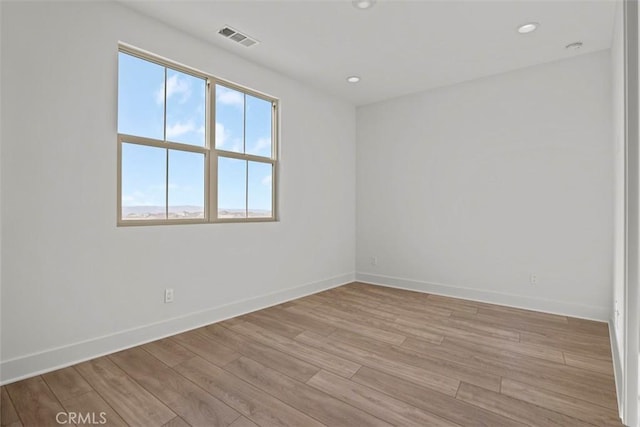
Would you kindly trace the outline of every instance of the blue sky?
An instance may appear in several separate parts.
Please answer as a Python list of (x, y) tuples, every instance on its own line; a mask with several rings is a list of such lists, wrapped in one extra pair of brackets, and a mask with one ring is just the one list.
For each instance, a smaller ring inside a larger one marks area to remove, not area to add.
[[(206, 80), (166, 68), (166, 125), (164, 121), (165, 99), (165, 67), (120, 52), (119, 57), (118, 113), (118, 132), (162, 140), (166, 137), (169, 141), (205, 147), (206, 99)], [(167, 155), (168, 159), (168, 190), (169, 206), (204, 206), (204, 155), (124, 143), (122, 149), (122, 206), (165, 206)], [(216, 148), (225, 150), (271, 157), (271, 103), (216, 84)], [(220, 209), (245, 209), (246, 192), (248, 177), (248, 209), (271, 210), (271, 165), (221, 157), (218, 166), (219, 171), (218, 204)]]

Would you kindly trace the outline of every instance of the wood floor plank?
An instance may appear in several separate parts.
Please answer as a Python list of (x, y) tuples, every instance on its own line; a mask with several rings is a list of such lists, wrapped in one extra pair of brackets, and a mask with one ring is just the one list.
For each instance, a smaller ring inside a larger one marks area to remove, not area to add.
[(297, 299), (281, 305), (279, 307), (285, 308), (292, 307), (296, 307), (304, 309), (308, 309), (313, 308), (319, 305), (319, 303), (308, 297), (303, 297), (298, 299)]
[(22, 426), (22, 424), (11, 400), (4, 385), (0, 389), (0, 426), (5, 427), (17, 427)]
[(390, 396), (431, 413), (463, 426), (483, 426), (490, 427), (523, 426), (524, 424), (455, 399), (455, 398), (418, 385), (404, 379), (364, 366), (352, 377), (352, 381), (380, 391)]
[(195, 354), (173, 340), (168, 338), (166, 338), (142, 345), (142, 348), (167, 365), (171, 367), (193, 358)]
[(307, 316), (314, 319), (325, 322), (334, 326), (335, 327), (350, 330), (356, 333), (374, 338), (394, 344), (401, 344), (406, 337), (398, 333), (387, 331), (359, 323), (353, 322), (353, 318), (348, 320), (341, 317), (334, 316), (325, 312), (312, 309), (301, 309), (297, 307), (290, 307), (285, 310), (295, 313)]
[(211, 325), (198, 331), (209, 339), (216, 343), (222, 344), (230, 348), (247, 357), (254, 359), (262, 364), (300, 381), (305, 382), (319, 371), (320, 368), (272, 347), (270, 347), (258, 341), (252, 340), (230, 329), (217, 325)]
[[(435, 343), (441, 342), (443, 338), (442, 334), (422, 329), (421, 326), (426, 322), (434, 322), (438, 319), (412, 319), (410, 324), (400, 324), (398, 317), (393, 322), (387, 319), (374, 317), (369, 313), (357, 309), (345, 310), (340, 307), (332, 307), (328, 305), (319, 306), (317, 310), (329, 316), (342, 319), (350, 323), (375, 330), (387, 332), (405, 337), (412, 334), (431, 341)], [(367, 336), (394, 344), (398, 344), (397, 342), (383, 339), (375, 334), (366, 334)], [(352, 331), (364, 335), (363, 333), (353, 330)]]
[(121, 369), (127, 373), (139, 384), (159, 399), (176, 414), (192, 426), (228, 426), (239, 417), (239, 413), (218, 399), (212, 396), (168, 367), (141, 348), (135, 348), (124, 351), (109, 356)]
[(151, 424), (162, 425), (177, 415), (132, 379), (106, 357), (103, 357), (76, 365), (76, 369), (93, 388), (129, 425), (147, 425)]
[[(493, 372), (501, 376), (517, 375), (518, 372), (542, 377), (549, 376), (559, 379), (563, 379), (569, 382), (579, 383), (589, 387), (604, 388), (612, 386), (613, 376), (601, 373), (585, 371), (584, 369), (566, 365), (560, 362), (554, 362), (538, 358), (525, 356), (507, 351), (493, 352), (488, 350), (486, 346), (475, 346), (473, 353), (465, 347), (460, 345), (460, 341), (446, 339), (440, 346), (432, 346), (424, 351), (466, 363), (489, 372)], [(487, 362), (488, 358), (492, 362)]]
[(529, 357), (533, 357), (559, 363), (564, 363), (564, 359), (562, 351), (557, 349), (534, 344), (522, 343), (517, 343), (505, 340), (501, 340), (488, 337), (483, 337), (472, 333), (462, 335), (458, 334), (453, 337), (447, 337), (443, 340), (442, 344), (446, 345), (447, 342), (454, 343), (459, 346), (467, 349), (467, 351), (475, 351), (480, 348), (484, 351), (495, 354), (508, 353), (514, 353)]
[(163, 427), (191, 427), (188, 423), (178, 416), (174, 418), (162, 426)]
[(278, 306), (265, 310), (264, 309), (264, 314), (279, 322), (286, 323), (292, 325), (296, 325), (302, 328), (325, 336), (331, 333), (335, 330), (335, 327), (324, 322), (288, 311)]
[(236, 325), (236, 324), (244, 322), (243, 315), (239, 316), (227, 319), (217, 323), (223, 326), (228, 327)]
[(479, 304), (476, 302), (467, 300), (444, 296), (437, 295), (433, 294), (429, 294), (427, 297), (430, 303), (437, 304), (449, 308), (450, 310), (465, 311), (473, 313), (477, 312)]
[(241, 357), (224, 368), (230, 372), (288, 404), (311, 416), (329, 426), (345, 425), (368, 426), (390, 426), (386, 422), (367, 413), (351, 406), (306, 384), (298, 382), (279, 373), (246, 357)]
[(512, 330), (503, 326), (491, 325), (487, 325), (480, 322), (458, 319), (449, 318), (441, 322), (442, 325), (458, 329), (461, 329), (500, 339), (509, 340), (519, 342), (520, 340), (520, 332)]
[[(422, 334), (430, 334), (442, 337), (452, 337), (466, 340), (474, 342), (490, 342), (494, 345), (501, 346), (511, 346), (522, 347), (524, 351), (526, 347), (519, 342), (519, 333), (514, 335), (500, 332), (497, 328), (486, 328), (479, 324), (474, 326), (450, 322), (423, 322), (417, 323), (413, 318), (400, 318), (394, 323), (401, 327), (405, 328), (406, 332), (419, 338), (424, 339)], [(558, 361), (562, 356), (559, 350), (557, 353)], [(538, 351), (546, 352), (543, 348)]]
[(505, 378), (502, 382), (502, 394), (534, 404), (551, 410), (556, 411), (577, 419), (600, 426), (622, 426), (615, 410), (605, 410), (588, 402), (565, 395), (549, 390)]
[(609, 337), (609, 326), (607, 322), (603, 322), (591, 320), (568, 317), (568, 323), (571, 329), (578, 332), (594, 335), (598, 335), (606, 337)]
[(45, 381), (56, 396), (61, 401), (68, 400), (86, 393), (93, 390), (91, 387), (73, 367), (68, 367), (63, 369), (58, 370), (42, 375)]
[(522, 343), (534, 344), (557, 349), (561, 351), (569, 351), (575, 353), (589, 355), (596, 355), (602, 358), (610, 358), (610, 343), (608, 338), (600, 337), (588, 336), (547, 331), (544, 333), (522, 332), (520, 335)]
[(217, 366), (199, 357), (195, 358), (176, 366), (175, 370), (214, 396), (259, 425), (272, 426), (286, 426), (297, 427), (301, 426), (320, 427), (321, 423), (277, 399), (269, 394), (246, 382)]
[(397, 426), (431, 426), (436, 427), (443, 426), (452, 427), (457, 425), (449, 421), (396, 399), (378, 391), (335, 375), (325, 371), (321, 371), (306, 383), (349, 404)]
[[(419, 328), (427, 324), (432, 327), (436, 326), (439, 328), (436, 333), (445, 335), (449, 332), (455, 332), (456, 329), (461, 329), (497, 338), (515, 341), (519, 341), (519, 332), (505, 327), (503, 325), (489, 324), (485, 324), (478, 322), (473, 318), (475, 314), (463, 312), (463, 314), (472, 318), (466, 318), (461, 315), (455, 319), (451, 317), (451, 311), (447, 311), (445, 315), (434, 314), (429, 312), (430, 308), (426, 307), (419, 310), (409, 310), (397, 307), (393, 308), (385, 307), (379, 304), (377, 308), (365, 310), (358, 308), (351, 308), (349, 311), (353, 314), (363, 314), (380, 318), (386, 321), (394, 320), (386, 326), (400, 324)], [(385, 313), (385, 310), (391, 310), (395, 312), (392, 319), (387, 315), (382, 316), (381, 313)], [(336, 307), (342, 308), (349, 305), (343, 304)]]
[(351, 360), (366, 366), (374, 367), (382, 371), (408, 380), (451, 396), (455, 395), (460, 382), (456, 379), (445, 376), (435, 372), (428, 371), (424, 369), (387, 359), (369, 351), (348, 344), (337, 340), (329, 340), (325, 337), (319, 336), (310, 332), (306, 332), (296, 337), (296, 340), (309, 345)]
[(430, 294), (425, 294), (397, 289), (389, 288), (385, 288), (381, 286), (356, 284), (346, 285), (346, 289), (354, 289), (360, 293), (376, 299), (383, 304), (409, 309), (416, 312), (420, 312), (428, 308), (432, 308), (451, 311), (456, 310), (469, 311), (473, 313), (477, 313), (477, 307), (469, 305), (466, 301), (453, 299), (442, 299), (440, 300), (432, 299)]
[(241, 356), (239, 353), (223, 345), (213, 342), (198, 332), (198, 330), (194, 330), (189, 332), (177, 335), (170, 339), (173, 340), (199, 356), (219, 366), (223, 366), (227, 364)]
[[(412, 334), (436, 343), (442, 342), (443, 337), (440, 333), (436, 333), (418, 328), (425, 323), (436, 322), (441, 319), (428, 316), (420, 318), (416, 317), (412, 318), (410, 324), (401, 324), (398, 317), (393, 321), (386, 320), (382, 318), (378, 318), (374, 317), (369, 313), (354, 309), (348, 312), (340, 308), (334, 308), (322, 307), (322, 310), (332, 315), (340, 317), (348, 321), (378, 329), (387, 331), (405, 336)], [(398, 343), (388, 341), (393, 345)], [(374, 335), (370, 337), (376, 338)]]
[(338, 299), (349, 302), (353, 301), (357, 304), (366, 306), (373, 308), (380, 306), (379, 298), (371, 296), (350, 288), (346, 286), (339, 287), (324, 291), (313, 295), (320, 295), (324, 297), (328, 297), (334, 299)]
[(566, 316), (559, 315), (539, 312), (511, 307), (488, 304), (484, 304), (478, 308), (478, 314), (492, 314), (502, 316), (505, 320), (514, 319), (521, 320), (526, 319), (526, 320), (546, 322), (560, 324), (569, 324), (568, 320)]
[(361, 365), (341, 357), (311, 347), (279, 335), (250, 322), (233, 327), (233, 330), (255, 340), (278, 349), (301, 359), (306, 360), (315, 365), (344, 377), (349, 378), (361, 367)]
[(247, 418), (243, 416), (242, 416), (232, 423), (230, 427), (258, 427), (257, 425)]
[(76, 422), (78, 427), (100, 424), (105, 420), (105, 425), (117, 427), (125, 427), (128, 425), (113, 408), (95, 391), (90, 391), (87, 393), (76, 396), (61, 403), (67, 413), (83, 414), (85, 423)]
[(511, 315), (506, 318), (503, 315), (492, 312), (488, 314), (482, 311), (477, 314), (472, 314), (464, 312), (456, 312), (452, 313), (451, 318), (465, 320), (482, 324), (504, 328), (516, 331), (543, 333), (549, 331), (554, 331), (580, 335), (581, 336), (591, 336), (608, 338), (608, 332), (604, 333), (601, 328), (595, 328), (591, 330), (577, 326), (573, 323), (569, 322), (565, 323), (551, 322), (538, 319), (524, 318), (520, 318), (515, 315)]
[(265, 325), (267, 325), (278, 333), (289, 338), (293, 338), (304, 331), (303, 328), (278, 319), (274, 319), (270, 313), (271, 312), (261, 312), (259, 311), (242, 317), (246, 321), (251, 321)]
[(427, 294), (422, 295), (419, 301), (419, 307), (412, 305), (408, 307), (405, 304), (394, 299), (390, 299), (387, 294), (377, 294), (379, 293), (368, 294), (361, 291), (354, 290), (345, 286), (334, 290), (341, 293), (338, 295), (348, 295), (361, 304), (366, 304), (378, 309), (390, 312), (398, 316), (415, 316), (448, 317), (452, 314), (452, 310), (431, 303), (427, 298)]
[(610, 377), (614, 376), (613, 367), (613, 362), (609, 360), (594, 358), (569, 352), (564, 352), (565, 362), (568, 365), (590, 371), (602, 373)]
[(458, 391), (456, 398), (473, 405), (523, 423), (529, 425), (535, 426), (539, 425), (548, 426), (585, 426), (584, 420), (580, 420), (554, 411), (549, 410), (515, 398), (491, 391), (466, 383), (462, 383)]
[(617, 404), (615, 396), (615, 385), (612, 378), (607, 378), (596, 373), (578, 374), (563, 371), (562, 365), (550, 366), (545, 369), (541, 369), (532, 364), (527, 366), (517, 359), (508, 359), (504, 358), (499, 360), (482, 354), (472, 356), (483, 369), (530, 385), (543, 387), (581, 399), (606, 408), (616, 408)]
[(397, 315), (393, 313), (379, 309), (379, 304), (376, 304), (376, 307), (372, 307), (368, 305), (364, 305), (360, 304), (354, 300), (346, 298), (340, 295), (336, 296), (330, 295), (314, 294), (313, 296), (323, 305), (343, 310), (352, 314), (361, 314), (365, 313), (368, 315), (374, 316), (387, 321), (396, 321)]
[(41, 376), (36, 376), (25, 380), (7, 385), (6, 389), (14, 405), (16, 411), (24, 427), (36, 427), (59, 426), (55, 416), (60, 412), (64, 412), (64, 409), (49, 388)]
[(434, 352), (422, 352), (378, 342), (365, 337), (361, 337), (346, 331), (339, 330), (328, 336), (328, 340), (339, 340), (345, 343), (359, 347), (386, 359), (403, 363), (424, 369), (430, 372), (435, 372), (460, 381), (466, 381), (490, 390), (499, 391), (500, 387), (500, 375), (484, 372), (475, 366), (457, 362), (450, 357), (440, 357)]

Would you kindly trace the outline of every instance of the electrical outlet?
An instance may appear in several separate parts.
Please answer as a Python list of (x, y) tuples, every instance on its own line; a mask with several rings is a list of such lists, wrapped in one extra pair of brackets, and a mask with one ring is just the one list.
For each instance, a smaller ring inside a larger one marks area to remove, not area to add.
[(537, 274), (533, 273), (530, 276), (530, 282), (532, 285), (536, 285), (538, 282), (538, 278)]
[(372, 266), (376, 266), (378, 263), (378, 258), (376, 256), (372, 256), (370, 259), (370, 262)]
[(165, 303), (172, 303), (174, 299), (174, 291), (172, 288), (168, 288), (166, 289), (165, 290), (165, 295), (164, 299)]

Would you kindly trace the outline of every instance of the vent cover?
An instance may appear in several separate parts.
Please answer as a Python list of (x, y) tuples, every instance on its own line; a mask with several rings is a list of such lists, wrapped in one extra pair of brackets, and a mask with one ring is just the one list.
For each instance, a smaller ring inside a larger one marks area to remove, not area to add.
[(250, 47), (254, 45), (259, 43), (259, 41), (230, 27), (229, 26), (225, 26), (217, 32), (224, 37), (234, 41), (246, 47)]

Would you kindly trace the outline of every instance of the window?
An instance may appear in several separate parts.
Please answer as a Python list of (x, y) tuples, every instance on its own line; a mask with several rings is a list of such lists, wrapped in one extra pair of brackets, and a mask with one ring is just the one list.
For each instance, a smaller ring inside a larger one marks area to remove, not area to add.
[(276, 219), (275, 205), (277, 160), (277, 100), (194, 70), (156, 58), (128, 47), (120, 47), (118, 69), (118, 225), (253, 221), (272, 221)]

